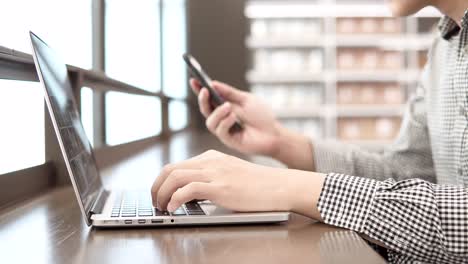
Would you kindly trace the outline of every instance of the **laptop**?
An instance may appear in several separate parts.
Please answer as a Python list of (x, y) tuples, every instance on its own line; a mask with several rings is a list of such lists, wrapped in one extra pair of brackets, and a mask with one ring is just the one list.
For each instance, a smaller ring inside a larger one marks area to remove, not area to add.
[(39, 79), (45, 91), (45, 99), (58, 140), (80, 209), (88, 226), (103, 227), (165, 226), (196, 225), (235, 224), (260, 223), (274, 223), (287, 221), (290, 213), (284, 212), (240, 213), (231, 211), (217, 206), (209, 201), (188, 202), (172, 213), (158, 210), (152, 206), (152, 201), (149, 186), (147, 191), (129, 190), (109, 190), (104, 187), (95, 159), (94, 153), (83, 128), (74, 98), (66, 66), (52, 49), (34, 33), (30, 33), (33, 56)]

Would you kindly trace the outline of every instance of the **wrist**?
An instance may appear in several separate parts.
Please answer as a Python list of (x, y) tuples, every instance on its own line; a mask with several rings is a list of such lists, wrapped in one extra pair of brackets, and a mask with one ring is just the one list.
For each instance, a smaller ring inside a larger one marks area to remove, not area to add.
[(312, 143), (309, 138), (301, 134), (288, 129), (278, 123), (277, 127), (276, 125), (277, 135), (273, 144), (273, 150), (270, 156), (275, 159), (287, 165), (288, 167), (297, 169), (313, 171), (315, 168), (313, 157)]
[(310, 217), (317, 220), (321, 221), (320, 213), (318, 210), (318, 202), (321, 192), (326, 176), (325, 174), (303, 171), (292, 170), (295, 174), (292, 179), (289, 192), (290, 194), (288, 206), (288, 210), (302, 215)]
[(274, 130), (272, 143), (272, 147), (268, 155), (269, 156), (275, 159), (279, 160), (279, 156), (281, 155), (281, 150), (284, 145), (284, 140), (286, 136), (285, 130), (288, 130), (281, 124), (277, 120), (273, 126)]

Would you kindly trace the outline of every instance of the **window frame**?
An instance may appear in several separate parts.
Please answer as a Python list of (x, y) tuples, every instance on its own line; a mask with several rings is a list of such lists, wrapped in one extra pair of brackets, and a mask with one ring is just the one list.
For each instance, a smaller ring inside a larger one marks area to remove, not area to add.
[[(94, 149), (96, 157), (101, 168), (111, 166), (132, 155), (153, 145), (157, 142), (167, 140), (173, 135), (192, 128), (197, 117), (190, 110), (188, 116), (188, 123), (185, 128), (177, 131), (171, 131), (169, 124), (169, 104), (172, 100), (181, 101), (187, 104), (188, 108), (196, 108), (196, 103), (192, 97), (188, 96), (184, 98), (172, 98), (164, 94), (164, 75), (162, 70), (164, 57), (163, 32), (162, 33), (164, 11), (163, 7), (164, 1), (159, 1), (160, 17), (160, 61), (161, 69), (160, 90), (156, 92), (151, 92), (132, 85), (108, 77), (104, 74), (105, 66), (105, 0), (92, 0), (92, 44), (93, 66), (92, 70), (87, 70), (67, 64), (68, 73), (72, 83), (72, 87), (79, 110), (81, 105), (80, 98), (81, 88), (87, 87), (93, 90), (93, 115)], [(105, 115), (105, 95), (109, 90), (123, 93), (158, 97), (161, 102), (161, 123), (162, 129), (161, 134), (114, 146), (106, 146)], [(11, 172), (0, 176), (0, 210), (17, 202), (54, 187), (69, 184), (69, 179), (47, 108), (45, 106), (45, 151), (46, 163), (33, 167)], [(0, 79), (5, 79), (23, 81), (39, 81), (37, 75), (32, 55), (0, 46)]]

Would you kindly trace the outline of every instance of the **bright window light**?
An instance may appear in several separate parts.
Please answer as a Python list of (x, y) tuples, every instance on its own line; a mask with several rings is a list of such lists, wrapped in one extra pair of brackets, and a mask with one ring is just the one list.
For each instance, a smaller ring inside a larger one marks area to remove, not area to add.
[(92, 67), (92, 22), (91, 13), (92, 11), (91, 0), (69, 1), (71, 0), (43, 0), (39, 1), (23, 0), (15, 0), (13, 1), (2, 1), (1, 6), (0, 25), (0, 45), (12, 49), (28, 53), (31, 53), (29, 37), (29, 30), (33, 31), (59, 53), (67, 64), (75, 65), (87, 69)]
[(106, 141), (108, 145), (116, 145), (161, 134), (161, 103), (159, 98), (150, 96), (134, 95), (116, 92), (108, 92), (106, 95)]
[(183, 98), (187, 96), (187, 69), (181, 55), (187, 51), (186, 40), (186, 19), (185, 0), (163, 0), (163, 32), (164, 36), (163, 43), (163, 69), (164, 93), (169, 96), (176, 98)]
[(181, 101), (171, 101), (169, 105), (169, 125), (171, 130), (175, 131), (180, 130), (186, 127), (188, 123), (188, 108), (186, 103)]
[(106, 15), (105, 19), (106, 23), (106, 72), (109, 76), (127, 83), (149, 91), (156, 92), (160, 90), (160, 28), (159, 1), (151, 0), (128, 1), (124, 0), (106, 0)]
[(1, 128), (0, 139), (0, 174), (6, 173), (42, 164), (45, 162), (44, 106), (44, 93), (42, 88), (38, 82), (28, 82), (4, 80), (0, 80), (0, 124)]

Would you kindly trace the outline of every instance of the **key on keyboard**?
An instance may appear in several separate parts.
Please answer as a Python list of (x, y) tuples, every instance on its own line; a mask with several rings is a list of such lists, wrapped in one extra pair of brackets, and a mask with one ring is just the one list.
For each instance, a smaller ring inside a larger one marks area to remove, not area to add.
[(134, 217), (167, 216), (171, 215), (174, 216), (197, 215), (205, 215), (199, 204), (196, 202), (191, 202), (187, 203), (172, 213), (165, 211), (161, 211), (153, 207), (152, 204), (151, 196), (149, 193), (141, 192), (125, 192), (120, 195), (116, 197), (115, 202), (112, 208), (111, 217)]
[(185, 204), (186, 212), (187, 210), (188, 215), (205, 215), (204, 211), (202, 209), (198, 203), (196, 202), (189, 202)]

